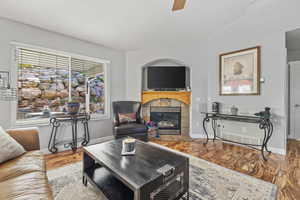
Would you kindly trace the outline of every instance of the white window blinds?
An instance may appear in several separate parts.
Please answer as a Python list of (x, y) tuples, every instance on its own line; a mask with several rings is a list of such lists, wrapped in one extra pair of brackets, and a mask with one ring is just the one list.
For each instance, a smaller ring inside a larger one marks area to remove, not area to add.
[(72, 58), (71, 61), (71, 67), (73, 71), (76, 71), (81, 72), (86, 76), (89, 78), (95, 77), (95, 75), (99, 74), (104, 72), (103, 68), (103, 64), (101, 63), (94, 62), (80, 59)]
[(62, 69), (68, 68), (69, 62), (69, 58), (63, 56), (52, 54), (41, 52), (25, 49), (18, 49), (18, 60), (19, 64), (23, 67), (33, 67), (31, 66), (41, 67), (48, 68), (46, 67), (53, 68), (64, 68)]

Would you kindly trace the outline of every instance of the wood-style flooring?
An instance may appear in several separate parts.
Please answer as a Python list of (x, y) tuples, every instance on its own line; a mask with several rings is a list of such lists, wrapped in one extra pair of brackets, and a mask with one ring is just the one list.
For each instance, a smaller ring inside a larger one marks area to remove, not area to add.
[[(222, 141), (210, 142), (206, 145), (203, 144), (203, 140), (183, 141), (171, 141), (153, 140), (151, 141), (188, 154), (189, 154), (225, 167), (278, 185), (279, 189), (278, 196), (278, 200), (300, 200), (300, 141), (290, 140), (288, 142), (287, 156), (283, 156), (275, 154), (268, 155), (268, 161), (264, 162), (261, 157), (260, 152), (255, 150), (241, 146), (220, 142)], [(55, 154), (46, 155), (46, 164), (47, 170), (49, 170), (76, 162), (81, 161), (82, 157), (82, 151), (80, 148), (75, 154), (71, 151), (67, 151)]]

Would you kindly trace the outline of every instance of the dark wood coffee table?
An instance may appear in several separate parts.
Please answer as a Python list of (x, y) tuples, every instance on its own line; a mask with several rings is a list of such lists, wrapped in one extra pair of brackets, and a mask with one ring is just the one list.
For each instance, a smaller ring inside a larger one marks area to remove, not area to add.
[[(107, 199), (114, 200), (177, 200), (181, 198), (189, 199), (188, 191), (189, 185), (189, 159), (186, 157), (178, 154), (141, 141), (137, 141), (136, 146), (136, 154), (133, 156), (121, 156), (122, 146), (122, 139), (118, 139), (95, 145), (84, 147), (83, 158), (83, 182), (86, 186), (88, 182), (95, 187), (101, 190)], [(164, 174), (162, 174), (160, 168), (164, 167), (172, 170), (169, 170)]]

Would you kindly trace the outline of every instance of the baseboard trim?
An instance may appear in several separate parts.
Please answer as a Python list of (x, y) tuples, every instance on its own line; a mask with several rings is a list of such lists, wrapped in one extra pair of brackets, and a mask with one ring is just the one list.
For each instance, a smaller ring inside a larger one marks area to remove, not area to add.
[(269, 150), (273, 153), (279, 154), (282, 155), (286, 155), (286, 150), (284, 149), (270, 147), (267, 149)]
[[(91, 139), (88, 145), (88, 146), (91, 145), (100, 143), (108, 141), (113, 139), (115, 137), (111, 136), (104, 136), (106, 137), (96, 138)], [(65, 150), (70, 150), (70, 148), (64, 148), (64, 145), (58, 145), (57, 148), (58, 148), (58, 152), (67, 151)], [(43, 154), (51, 154), (51, 152), (47, 149), (49, 148), (44, 148), (40, 150)], [(78, 147), (81, 147), (81, 143), (79, 142), (77, 143)]]
[[(193, 139), (200, 139), (207, 138), (205, 137), (207, 136), (202, 133), (190, 133), (190, 137)], [(209, 137), (214, 137), (212, 135), (210, 136), (209, 134)]]

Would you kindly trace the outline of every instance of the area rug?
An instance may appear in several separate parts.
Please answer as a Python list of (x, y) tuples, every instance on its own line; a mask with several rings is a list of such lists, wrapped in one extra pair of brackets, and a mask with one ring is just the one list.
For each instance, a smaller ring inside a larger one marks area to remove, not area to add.
[[(190, 186), (189, 190), (190, 194), (190, 200), (275, 200), (277, 193), (277, 186), (275, 185), (255, 178), (217, 165), (209, 162), (180, 152), (182, 154), (190, 158)], [(48, 171), (47, 174), (54, 194), (55, 200), (106, 200), (102, 193), (93, 188), (89, 183), (87, 188), (82, 183), (82, 163), (81, 162)], [(159, 145), (163, 149), (168, 147), (163, 147)]]

